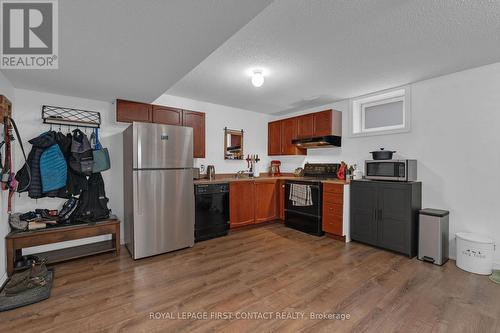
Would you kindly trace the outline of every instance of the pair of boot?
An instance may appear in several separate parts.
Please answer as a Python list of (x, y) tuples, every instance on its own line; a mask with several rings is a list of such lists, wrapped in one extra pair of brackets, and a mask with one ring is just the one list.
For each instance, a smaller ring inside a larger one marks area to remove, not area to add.
[(6, 296), (14, 296), (19, 294), (27, 290), (43, 286), (47, 284), (48, 271), (46, 267), (46, 259), (39, 259), (33, 261), (30, 268), (18, 273), (14, 273), (10, 279), (7, 283), (4, 289)]

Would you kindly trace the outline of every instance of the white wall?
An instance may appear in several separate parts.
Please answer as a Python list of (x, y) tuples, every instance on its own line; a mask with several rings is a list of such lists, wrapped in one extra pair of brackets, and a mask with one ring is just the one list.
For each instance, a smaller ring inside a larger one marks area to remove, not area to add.
[[(500, 214), (495, 208), (500, 198), (500, 101), (500, 63), (497, 63), (412, 84), (412, 129), (410, 133), (364, 137), (350, 138), (344, 135), (342, 139), (342, 148), (334, 148), (309, 150), (307, 156), (283, 158), (285, 171), (293, 170), (297, 165), (306, 162), (337, 162), (344, 160), (350, 164), (357, 163), (362, 165), (363, 161), (371, 158), (370, 151), (383, 147), (398, 151), (396, 158), (414, 158), (418, 160), (418, 178), (423, 184), (423, 206), (450, 210), (450, 237), (454, 239), (454, 233), (461, 231), (469, 231), (488, 236), (494, 239), (496, 244), (500, 244)], [(348, 100), (300, 112), (305, 113), (333, 108), (343, 112), (343, 133), (347, 133), (347, 122)], [(495, 265), (500, 267), (500, 251), (496, 251)], [(455, 245), (452, 241), (450, 254), (455, 254)]]
[[(6, 272), (6, 264), (5, 241), (5, 237), (9, 232), (10, 228), (8, 223), (7, 204), (8, 191), (1, 191), (0, 196), (0, 262), (0, 287), (4, 283), (7, 277)], [(0, 95), (4, 95), (12, 102), (13, 106), (13, 111), (15, 114), (15, 89), (2, 73), (0, 71)], [(3, 136), (3, 126), (1, 135)], [(16, 155), (13, 153), (13, 157)]]
[(217, 173), (233, 173), (247, 168), (247, 161), (229, 160), (224, 160), (224, 127), (237, 130), (244, 129), (244, 152), (245, 156), (249, 154), (258, 154), (261, 159), (257, 166), (261, 172), (268, 172), (267, 141), (267, 124), (271, 117), (265, 114), (253, 112), (241, 109), (220, 105), (164, 94), (157, 99), (153, 104), (163, 105), (203, 112), (206, 112), (206, 158), (200, 159), (195, 159), (195, 166), (205, 165), (214, 165)]
[[(460, 231), (470, 231), (490, 236), (500, 245), (500, 215), (493, 208), (500, 197), (500, 175), (497, 171), (500, 166), (500, 133), (499, 129), (500, 119), (500, 63), (499, 63), (412, 84), (412, 131), (408, 133), (368, 137), (350, 138), (344, 134), (342, 148), (316, 149), (309, 151), (307, 156), (289, 157), (278, 157), (283, 163), (283, 171), (290, 171), (306, 162), (337, 162), (341, 160), (362, 165), (363, 161), (370, 158), (369, 152), (384, 146), (398, 151), (396, 157), (417, 159), (419, 178), (423, 183), (423, 206), (450, 210), (450, 234)], [(127, 126), (114, 122), (114, 105), (110, 103), (24, 90), (15, 90), (0, 73), (0, 89), (14, 102), (14, 114), (25, 142), (50, 127), (41, 124), (41, 105), (48, 104), (100, 111), (103, 117), (102, 140), (104, 145), (110, 148), (112, 169), (103, 173), (111, 208), (121, 219), (123, 211), (122, 152), (121, 131)], [(263, 172), (269, 161), (267, 155), (267, 122), (278, 118), (234, 108), (172, 96), (163, 95), (154, 103), (206, 112), (206, 158), (196, 160), (196, 164), (214, 164), (218, 173), (234, 172), (246, 168), (246, 163), (242, 161), (224, 161), (223, 156), (223, 127), (245, 130), (245, 154), (258, 154), (265, 160), (259, 164)], [(16, 210), (21, 211), (37, 207), (58, 208), (63, 200), (51, 199), (31, 200), (24, 194), (15, 200)], [(6, 203), (4, 193), (0, 201), (0, 217), (4, 222), (0, 228), (2, 243), (7, 230)], [(333, 108), (344, 112), (348, 111), (348, 101), (340, 102), (300, 112), (305, 113)], [(5, 246), (0, 243), (0, 277), (5, 271)], [(20, 152), (16, 152), (16, 171), (22, 163)], [(347, 117), (344, 113), (343, 121), (344, 133), (347, 133)], [(500, 266), (500, 251), (495, 254), (495, 262)]]
[[(101, 129), (99, 133), (103, 146), (110, 150), (111, 169), (102, 173), (106, 188), (106, 193), (110, 201), (108, 206), (112, 209), (112, 213), (122, 220), (123, 216), (122, 143), (121, 133), (127, 125), (115, 123), (115, 106), (111, 103), (106, 102), (39, 92), (27, 90), (16, 89), (16, 100), (14, 117), (16, 121), (23, 140), (24, 145), (27, 155), (32, 147), (27, 141), (50, 129), (50, 125), (42, 123), (41, 114), (42, 105), (50, 105), (97, 111), (101, 113), (102, 121)], [(65, 200), (54, 198), (43, 198), (35, 200), (28, 197), (27, 192), (16, 195), (15, 210), (19, 212), (25, 212), (37, 208), (60, 209)], [(109, 238), (108, 236), (102, 236), (87, 239), (31, 248), (22, 252), (26, 254), (98, 241)], [(24, 162), (19, 146), (15, 144), (16, 150), (16, 170), (19, 170)], [(58, 130), (59, 126), (53, 125), (53, 130)], [(63, 133), (67, 131), (67, 127), (62, 126)], [(91, 130), (87, 129), (87, 134), (91, 135)], [(123, 239), (123, 231), (121, 234)]]
[[(116, 215), (123, 221), (123, 150), (121, 133), (129, 125), (115, 122), (115, 105), (107, 102), (86, 99), (12, 88), (12, 94), (15, 94), (16, 99), (14, 116), (19, 128), (27, 155), (32, 147), (27, 141), (50, 129), (50, 125), (42, 124), (41, 109), (43, 105), (52, 105), (97, 111), (101, 112), (102, 122), (100, 136), (103, 146), (109, 148), (111, 160), (111, 170), (103, 172), (107, 195), (110, 200), (109, 206)], [(224, 161), (223, 156), (223, 126), (238, 129), (245, 129), (245, 153), (259, 154), (263, 159), (261, 165), (267, 164), (267, 123), (270, 117), (266, 115), (238, 109), (171, 96), (162, 95), (156, 103), (182, 108), (206, 112), (206, 159), (197, 159), (195, 165), (214, 164), (217, 172), (222, 173), (234, 172), (246, 168), (246, 162), (240, 161)], [(15, 211), (24, 212), (37, 208), (60, 209), (65, 200), (54, 198), (30, 199), (26, 192), (20, 195), (16, 195), (15, 206)], [(103, 236), (24, 249), (23, 254), (28, 254), (98, 241), (110, 238)], [(15, 171), (19, 170), (24, 162), (19, 146), (15, 145), (16, 160)], [(8, 233), (9, 227), (4, 223), (4, 233)], [(5, 263), (2, 265), (0, 273), (5, 271)], [(4, 215), (7, 208), (0, 207)], [(53, 125), (53, 129), (57, 130), (59, 126)], [(122, 225), (122, 244), (124, 234)], [(61, 130), (66, 131), (64, 125)], [(1, 248), (2, 254), (5, 246)]]

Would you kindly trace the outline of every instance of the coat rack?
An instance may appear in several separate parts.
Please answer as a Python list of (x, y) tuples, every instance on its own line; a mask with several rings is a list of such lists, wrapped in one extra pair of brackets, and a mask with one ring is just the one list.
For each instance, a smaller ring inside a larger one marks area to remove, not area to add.
[(6, 117), (12, 117), (12, 104), (8, 98), (3, 95), (0, 95), (0, 122), (3, 124), (5, 120)]
[(93, 111), (82, 110), (70, 108), (60, 107), (55, 106), (43, 105), (42, 110), (42, 117), (43, 123), (61, 125), (81, 127), (88, 128), (100, 128), (101, 122), (101, 117), (99, 112)]

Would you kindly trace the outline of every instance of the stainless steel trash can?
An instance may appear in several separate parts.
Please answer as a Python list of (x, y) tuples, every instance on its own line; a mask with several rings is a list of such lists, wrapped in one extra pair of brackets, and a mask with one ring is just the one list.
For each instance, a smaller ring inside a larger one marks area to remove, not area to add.
[(418, 259), (436, 264), (437, 265), (443, 265), (448, 260), (449, 254), (449, 211), (436, 209), (427, 208), (419, 211), (419, 240)]

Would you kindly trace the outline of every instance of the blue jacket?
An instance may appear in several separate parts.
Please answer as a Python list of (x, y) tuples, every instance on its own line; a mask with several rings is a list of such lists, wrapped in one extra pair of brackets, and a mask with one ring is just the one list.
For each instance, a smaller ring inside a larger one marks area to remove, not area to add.
[(40, 172), (42, 187), (42, 192), (45, 193), (65, 187), (67, 183), (67, 164), (64, 156), (58, 144), (54, 144), (49, 147), (42, 152), (40, 159)]

